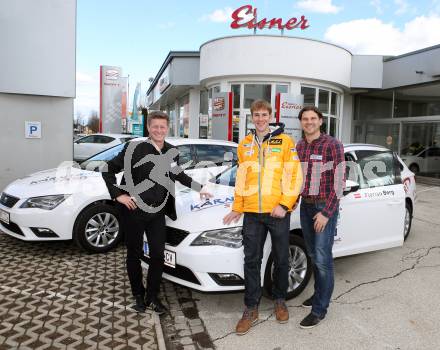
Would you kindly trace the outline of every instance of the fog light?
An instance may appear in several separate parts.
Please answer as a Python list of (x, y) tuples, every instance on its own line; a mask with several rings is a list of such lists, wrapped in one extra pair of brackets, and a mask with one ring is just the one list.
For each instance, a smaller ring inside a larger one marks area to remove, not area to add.
[(30, 228), (35, 235), (40, 238), (58, 238), (59, 236), (51, 230), (47, 228), (38, 228), (32, 227)]
[(235, 274), (231, 273), (209, 273), (210, 277), (219, 285), (224, 286), (235, 286), (244, 285), (243, 280), (241, 277)]

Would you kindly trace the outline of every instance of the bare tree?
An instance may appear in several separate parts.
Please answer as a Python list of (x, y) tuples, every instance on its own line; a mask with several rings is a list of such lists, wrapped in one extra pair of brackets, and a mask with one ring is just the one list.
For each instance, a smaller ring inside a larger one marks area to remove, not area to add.
[(87, 126), (95, 133), (99, 132), (99, 119), (97, 111), (94, 110), (90, 113)]

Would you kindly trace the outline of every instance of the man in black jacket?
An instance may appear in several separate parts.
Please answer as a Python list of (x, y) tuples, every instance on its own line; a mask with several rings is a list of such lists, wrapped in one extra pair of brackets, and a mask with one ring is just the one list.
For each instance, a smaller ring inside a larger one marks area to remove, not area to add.
[[(184, 185), (200, 192), (200, 199), (212, 197), (207, 191), (202, 189), (202, 185), (191, 179), (178, 165), (178, 149), (164, 141), (169, 129), (169, 119), (166, 113), (156, 111), (148, 114), (147, 125), (150, 139), (146, 140), (127, 142), (123, 150), (114, 158), (108, 162), (108, 170), (102, 174), (110, 195), (117, 202), (124, 231), (127, 250), (127, 270), (133, 295), (136, 302), (133, 308), (139, 312), (143, 312), (147, 307), (160, 314), (164, 313), (166, 309), (160, 301), (158, 297), (163, 268), (166, 233), (165, 220), (165, 215), (175, 221), (176, 215), (174, 192), (176, 179)], [(145, 230), (147, 236), (150, 260), (147, 278), (147, 287), (145, 291), (142, 281), (142, 271), (140, 259), (143, 254), (143, 234)], [(124, 170), (124, 174), (120, 187), (116, 183), (116, 174)]]

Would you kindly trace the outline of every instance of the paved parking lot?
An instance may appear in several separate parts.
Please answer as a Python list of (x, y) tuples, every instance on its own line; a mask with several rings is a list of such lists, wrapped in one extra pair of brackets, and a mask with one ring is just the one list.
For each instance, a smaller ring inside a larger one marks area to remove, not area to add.
[(280, 325), (274, 320), (272, 302), (264, 297), (260, 309), (260, 322), (245, 336), (236, 336), (233, 331), (236, 323), (241, 315), (243, 293), (209, 294), (199, 293), (168, 282), (162, 284), (162, 297), (171, 312), (160, 321), (149, 313), (138, 315), (129, 308), (132, 301), (125, 269), (125, 249), (121, 246), (106, 255), (88, 255), (80, 251), (70, 242), (33, 243), (19, 241), (0, 233), (0, 349), (161, 349), (163, 344), (171, 350), (208, 349), (411, 349), (440, 349), (440, 343), (440, 305), (437, 301), (440, 282), (440, 187), (418, 186), (417, 206), (411, 234), (403, 247), (338, 259), (335, 264), (336, 272), (336, 286), (328, 317), (323, 324), (313, 330), (301, 330), (297, 325), (308, 311), (300, 307), (301, 302), (312, 293), (311, 285), (298, 297), (288, 302), (291, 318), (287, 324)]

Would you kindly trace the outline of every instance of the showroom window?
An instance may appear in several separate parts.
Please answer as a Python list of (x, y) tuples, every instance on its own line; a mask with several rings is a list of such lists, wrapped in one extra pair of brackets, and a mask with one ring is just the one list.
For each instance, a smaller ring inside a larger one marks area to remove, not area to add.
[(330, 135), (335, 137), (339, 137), (339, 111), (340, 95), (337, 93), (328, 89), (316, 87), (306, 86), (301, 86), (301, 92), (304, 96), (304, 106), (316, 106), (322, 113), (324, 118), (321, 130), (326, 133)]
[(189, 132), (189, 97), (187, 94), (186, 96), (182, 98), (179, 102), (179, 122), (178, 126), (179, 130), (179, 136), (181, 137), (188, 138)]
[(213, 93), (217, 93), (220, 92), (220, 86), (216, 85), (204, 90), (200, 91), (200, 98), (199, 121), (199, 138), (205, 139), (212, 137), (212, 112), (211, 108), (212, 108), (211, 104), (212, 98)]

